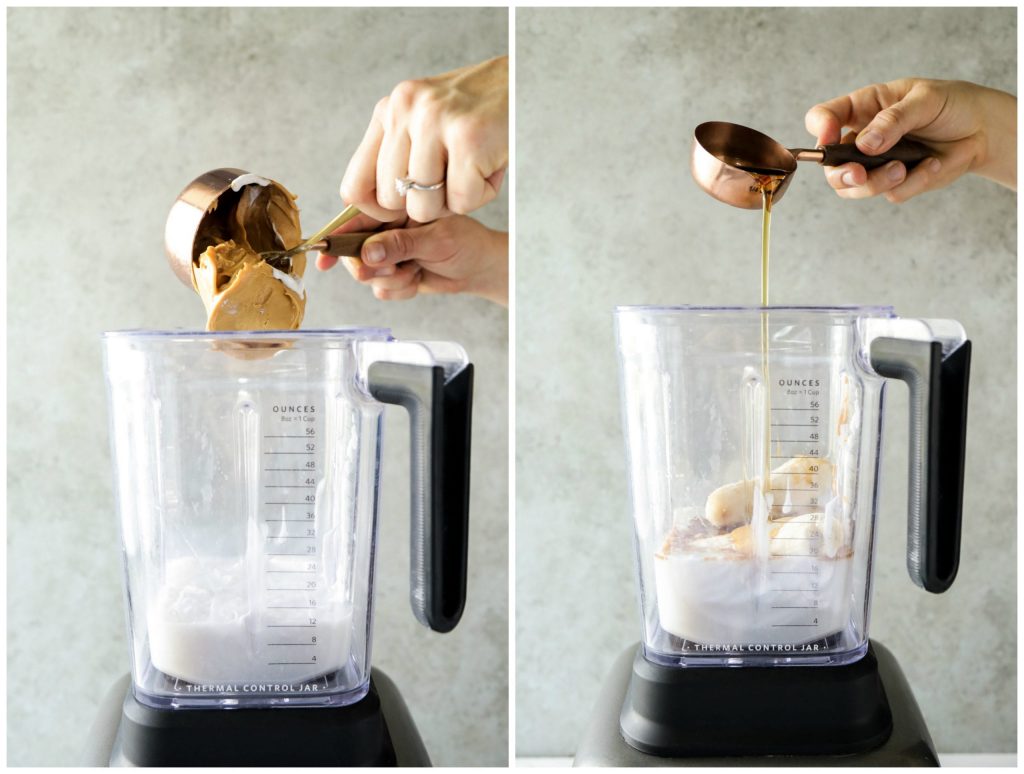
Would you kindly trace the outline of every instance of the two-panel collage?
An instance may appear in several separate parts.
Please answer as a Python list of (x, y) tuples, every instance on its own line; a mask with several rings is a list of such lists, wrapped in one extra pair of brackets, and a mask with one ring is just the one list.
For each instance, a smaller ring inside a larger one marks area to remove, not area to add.
[(6, 762), (9, 767), (738, 767), (1017, 766), (1018, 620), (1017, 7), (520, 7), (507, 3), (484, 7), (7, 7)]

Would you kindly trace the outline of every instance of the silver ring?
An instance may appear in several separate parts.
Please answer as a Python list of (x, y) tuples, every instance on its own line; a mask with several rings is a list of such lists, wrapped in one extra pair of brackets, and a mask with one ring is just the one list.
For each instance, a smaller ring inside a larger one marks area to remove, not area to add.
[(437, 183), (430, 185), (424, 185), (416, 182), (409, 178), (395, 178), (395, 189), (399, 196), (405, 197), (410, 190), (423, 191), (437, 191), (444, 187), (446, 181), (442, 180)]

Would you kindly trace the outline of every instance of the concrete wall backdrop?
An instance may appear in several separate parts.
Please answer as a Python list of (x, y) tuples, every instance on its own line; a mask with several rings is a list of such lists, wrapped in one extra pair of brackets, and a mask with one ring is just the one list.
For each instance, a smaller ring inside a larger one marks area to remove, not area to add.
[[(517, 755), (570, 755), (614, 655), (640, 635), (612, 320), (613, 305), (644, 303), (754, 304), (759, 299), (759, 214), (722, 206), (698, 190), (687, 171), (692, 128), (704, 120), (729, 120), (758, 128), (791, 147), (813, 143), (802, 123), (811, 105), (870, 83), (913, 75), (974, 81), (1016, 93), (1016, 9), (590, 9), (517, 11), (517, 651)], [(932, 596), (913, 586), (906, 573), (906, 389), (890, 389), (871, 634), (890, 647), (904, 666), (940, 752), (1016, 750), (1016, 196), (990, 182), (975, 178), (896, 207), (882, 199), (849, 203), (836, 197), (815, 167), (803, 164), (773, 219), (772, 283), (774, 303), (892, 303), (902, 315), (958, 318), (974, 340), (961, 570), (948, 594)]]
[[(377, 100), (403, 78), (433, 74), (507, 52), (506, 9), (238, 9), (12, 10), (8, 17), (9, 308), (8, 752), (13, 765), (73, 765), (100, 696), (128, 665), (118, 535), (113, 504), (99, 335), (104, 329), (202, 327), (201, 301), (171, 275), (162, 254), (163, 219), (179, 190), (197, 174), (217, 166), (236, 166), (275, 178), (298, 194), (304, 224), (312, 230), (339, 211), (337, 185)], [(451, 635), (434, 634), (416, 624), (408, 605), (407, 424), (401, 410), (388, 410), (373, 663), (388, 671), (403, 691), (436, 764), (504, 764), (507, 760), (507, 313), (473, 298), (431, 297), (384, 305), (340, 269), (324, 274), (309, 271), (306, 327), (370, 324), (391, 326), (399, 337), (455, 340), (463, 343), (477, 366), (469, 600), (462, 623)], [(490, 227), (506, 227), (506, 196), (478, 213)]]

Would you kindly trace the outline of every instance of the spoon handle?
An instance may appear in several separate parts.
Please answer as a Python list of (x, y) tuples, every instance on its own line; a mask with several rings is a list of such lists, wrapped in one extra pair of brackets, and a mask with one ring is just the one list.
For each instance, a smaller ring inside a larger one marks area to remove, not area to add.
[(359, 257), (363, 243), (376, 232), (352, 232), (344, 234), (328, 237), (319, 241), (313, 248), (327, 255), (342, 257)]
[(307, 239), (300, 245), (293, 249), (295, 253), (299, 252), (309, 250), (314, 243), (318, 242), (333, 231), (356, 217), (360, 214), (360, 210), (354, 205), (349, 205), (325, 226)]
[(822, 152), (823, 156), (819, 163), (825, 166), (838, 166), (845, 163), (852, 162), (860, 163), (867, 169), (874, 169), (894, 160), (903, 162), (909, 171), (921, 161), (934, 154), (933, 150), (927, 146), (915, 141), (903, 139), (885, 153), (872, 156), (863, 153), (853, 143), (837, 144), (822, 146), (817, 149)]

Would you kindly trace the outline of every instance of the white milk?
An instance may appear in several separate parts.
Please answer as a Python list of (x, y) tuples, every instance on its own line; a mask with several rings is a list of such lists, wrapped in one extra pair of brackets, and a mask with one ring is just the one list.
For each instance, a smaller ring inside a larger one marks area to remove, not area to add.
[(852, 557), (818, 559), (812, 562), (805, 558), (773, 557), (767, 560), (767, 573), (762, 575), (760, 561), (722, 551), (684, 551), (656, 555), (654, 564), (658, 611), (662, 628), (678, 637), (704, 644), (747, 644), (794, 645), (812, 641), (845, 628), (851, 617), (852, 598), (850, 588)]
[[(325, 598), (316, 610), (316, 628), (299, 630), (268, 628), (267, 624), (299, 620), (293, 611), (261, 610), (262, 599), (249, 602), (242, 560), (182, 558), (169, 561), (165, 568), (164, 582), (147, 612), (152, 665), (165, 674), (192, 683), (214, 683), (303, 682), (340, 669), (348, 662), (351, 647), (352, 611), (348, 605)], [(274, 642), (307, 641), (316, 636), (315, 646), (270, 645)], [(298, 661), (309, 662), (313, 654), (317, 663), (279, 663)], [(321, 578), (317, 587), (325, 588)]]

